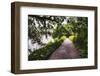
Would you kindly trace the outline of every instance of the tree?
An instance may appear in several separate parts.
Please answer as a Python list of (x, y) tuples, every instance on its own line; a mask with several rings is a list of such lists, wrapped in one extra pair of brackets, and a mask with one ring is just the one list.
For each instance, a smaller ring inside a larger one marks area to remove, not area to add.
[[(38, 49), (29, 56), (30, 57), (35, 58), (31, 56), (33, 56), (37, 55), (35, 59), (45, 59), (45, 57), (50, 55), (51, 53), (51, 52), (55, 51), (53, 49), (54, 47), (58, 48), (63, 40), (60, 39), (64, 36), (72, 40), (75, 45), (79, 50), (80, 48), (81, 56), (82, 58), (87, 57), (87, 49), (88, 45), (87, 47), (88, 41), (87, 42), (88, 38), (88, 18), (86, 17), (76, 17), (68, 16), (70, 17), (62, 16), (54, 16), (38, 15), (28, 15), (28, 38), (31, 39), (32, 39), (33, 44), (36, 43), (38, 43), (40, 45), (45, 45), (45, 47), (41, 48), (38, 50)], [(46, 44), (48, 45), (43, 44), (41, 40), (42, 36), (45, 36), (47, 38), (48, 36), (52, 36), (55, 41), (54, 42), (56, 43), (50, 42)], [(47, 50), (47, 49), (50, 50), (52, 49), (52, 51), (48, 51)], [(58, 43), (59, 45), (57, 47), (56, 46)], [(44, 57), (41, 57), (42, 56)]]
[(34, 15), (28, 15), (28, 37), (32, 39), (33, 39), (33, 43), (38, 42), (36, 43), (42, 44), (41, 41), (41, 40), (42, 35), (44, 35), (46, 36), (46, 39), (48, 35), (51, 35), (53, 31), (53, 30), (56, 26), (57, 25), (61, 25), (62, 23), (66, 18), (67, 17), (62, 16), (48, 16)]
[(87, 57), (88, 50), (87, 52), (88, 48), (88, 18), (86, 17), (70, 17), (69, 20), (69, 24), (73, 26), (72, 30), (73, 30), (75, 37), (74, 42), (77, 48), (78, 47), (80, 49), (81, 53), (81, 57), (84, 57), (82, 58)]

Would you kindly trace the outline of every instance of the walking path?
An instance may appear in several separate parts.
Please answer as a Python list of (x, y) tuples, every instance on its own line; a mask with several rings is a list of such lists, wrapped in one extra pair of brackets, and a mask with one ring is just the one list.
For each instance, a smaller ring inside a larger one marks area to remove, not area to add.
[(79, 50), (75, 48), (74, 43), (73, 45), (72, 41), (67, 38), (66, 38), (59, 48), (54, 51), (52, 55), (51, 55), (49, 59), (69, 59), (80, 58)]

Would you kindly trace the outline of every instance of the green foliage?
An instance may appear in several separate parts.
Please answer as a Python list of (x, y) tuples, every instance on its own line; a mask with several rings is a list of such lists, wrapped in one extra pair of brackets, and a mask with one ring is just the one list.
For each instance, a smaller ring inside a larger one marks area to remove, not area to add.
[(87, 50), (82, 50), (80, 49), (81, 54), (81, 58), (87, 58), (88, 56)]
[(55, 38), (58, 37), (59, 38), (63, 36), (69, 37), (73, 32), (72, 31), (72, 25), (68, 24), (64, 24), (62, 25), (58, 25), (56, 28), (56, 30), (55, 28), (52, 35), (54, 39)]
[(64, 36), (60, 38), (61, 39), (56, 38), (55, 37), (54, 42), (50, 41), (48, 43), (45, 47), (39, 49), (34, 51), (34, 52), (29, 55), (28, 60), (43, 60), (48, 59), (51, 54), (58, 48), (59, 48), (59, 47), (64, 40), (65, 39), (67, 38)]
[[(44, 35), (47, 37), (47, 36), (51, 36), (53, 37), (53, 41), (51, 40), (43, 47), (39, 49), (36, 50), (30, 54), (28, 58), (30, 59), (28, 60), (43, 60), (48, 59), (51, 54), (58, 48), (59, 48), (59, 47), (63, 41), (64, 39), (65, 41), (66, 37), (70, 39), (80, 51), (81, 58), (86, 58), (88, 55), (87, 49), (88, 47), (88, 40), (87, 42), (88, 38), (88, 18), (86, 17), (70, 17), (66, 18), (68, 17), (58, 16), (42, 16), (30, 15), (29, 17), (28, 28), (28, 32), (29, 38), (32, 38), (33, 40), (33, 42), (38, 42), (36, 43), (42, 44), (41, 41), (41, 36)], [(67, 23), (65, 24), (63, 24), (64, 19), (65, 20), (67, 20)], [(36, 26), (37, 25), (39, 26)]]
[(41, 41), (42, 34), (43, 35), (47, 36), (46, 37), (52, 34), (53, 29), (57, 23), (57, 25), (61, 25), (61, 24), (64, 20), (65, 19), (67, 18), (64, 16), (53, 16), (39, 15), (28, 15), (28, 36), (30, 39), (34, 39), (32, 40), (34, 44), (36, 41), (37, 43), (42, 44)]
[(76, 36), (72, 35), (68, 37), (70, 38), (69, 39), (73, 42), (75, 41), (75, 37)]
[(67, 37), (75, 44), (76, 48), (78, 48), (80, 50), (80, 54), (82, 58), (84, 58), (88, 56), (88, 51), (87, 53), (88, 48), (87, 50), (88, 46), (87, 47), (88, 43), (88, 40), (87, 42), (88, 38), (88, 18), (86, 17), (69, 17), (69, 22), (67, 24), (63, 24), (63, 25), (55, 29), (54, 34), (53, 32), (53, 37), (57, 37), (66, 36)]
[(66, 36), (63, 36), (59, 39), (61, 40), (65, 40), (66, 38)]
[(87, 24), (88, 20), (86, 17), (79, 17), (78, 19), (77, 17), (77, 22), (75, 23), (76, 22), (69, 23), (75, 25), (73, 27), (73, 31), (75, 36), (74, 43), (76, 46), (76, 47), (80, 49), (80, 53), (82, 58), (86, 58), (88, 55), (87, 49), (88, 51), (87, 47), (88, 49), (88, 40), (87, 42), (88, 38), (88, 22)]

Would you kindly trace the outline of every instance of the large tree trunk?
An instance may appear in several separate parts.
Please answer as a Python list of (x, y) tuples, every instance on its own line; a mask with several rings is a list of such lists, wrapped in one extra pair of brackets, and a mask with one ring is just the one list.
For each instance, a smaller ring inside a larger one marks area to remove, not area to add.
[(51, 55), (49, 59), (71, 59), (80, 58), (80, 54), (78, 49), (76, 49), (73, 43), (72, 44), (72, 40), (71, 42), (68, 38), (64, 40), (64, 41), (58, 49), (54, 51), (52, 55)]

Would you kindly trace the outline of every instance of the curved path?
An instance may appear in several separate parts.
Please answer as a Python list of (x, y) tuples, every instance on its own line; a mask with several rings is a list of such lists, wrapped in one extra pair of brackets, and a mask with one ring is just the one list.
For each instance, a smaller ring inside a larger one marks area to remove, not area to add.
[(74, 43), (73, 45), (72, 41), (67, 38), (66, 38), (59, 48), (54, 51), (52, 55), (51, 55), (49, 59), (69, 59), (80, 58), (79, 50), (75, 48)]

